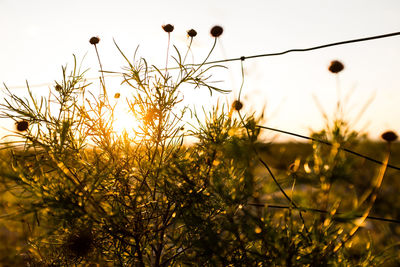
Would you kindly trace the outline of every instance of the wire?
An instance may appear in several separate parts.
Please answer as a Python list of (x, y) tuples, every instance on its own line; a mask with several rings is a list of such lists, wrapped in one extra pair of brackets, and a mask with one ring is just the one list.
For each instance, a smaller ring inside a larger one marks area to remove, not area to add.
[[(206, 62), (194, 64), (186, 64), (186, 66), (193, 66), (206, 65), (220, 63), (236, 61), (243, 61), (247, 59), (259, 58), (260, 57), (278, 56), (294, 52), (305, 52), (320, 49), (341, 45), (359, 42), (361, 42), (379, 39), (391, 37), (400, 35), (400, 31), (381, 35), (367, 37), (343, 41), (332, 43), (316, 46), (308, 48), (295, 48), (280, 52), (255, 55), (247, 56), (242, 56), (237, 58), (233, 58)], [(30, 85), (30, 87), (40, 87), (53, 84), (51, 83), (47, 83), (43, 84)], [(7, 87), (11, 89), (16, 89), (25, 88), (25, 86), (12, 86), (14, 87)], [(94, 77), (92, 78), (87, 78), (87, 80), (98, 79), (98, 77)], [(169, 68), (172, 69), (174, 68)]]
[(207, 64), (214, 64), (219, 63), (236, 61), (262, 57), (277, 56), (278, 56), (293, 52), (305, 52), (335, 46), (353, 43), (366, 41), (385, 38), (396, 36), (400, 35), (400, 32), (392, 32), (394, 33), (390, 33), (381, 35), (367, 37), (343, 41), (332, 43), (316, 46), (308, 48), (296, 48), (287, 50), (282, 52), (270, 53), (256, 55), (248, 56), (242, 56), (238, 58), (233, 58), (229, 59), (219, 60), (207, 62)]
[[(247, 205), (261, 207), (273, 208), (278, 209), (289, 209), (293, 208), (295, 209), (313, 212), (327, 214), (331, 212), (325, 210), (312, 208), (307, 208), (301, 207), (295, 208), (297, 207), (283, 205), (273, 204), (250, 203), (249, 203), (247, 203)], [(400, 220), (396, 219), (392, 219), (379, 217), (371, 216), (367, 216), (367, 219), (381, 221), (395, 223), (400, 224)], [(339, 215), (345, 213), (337, 212), (335, 213)], [(362, 217), (362, 215), (355, 215), (355, 217)]]
[[(290, 135), (309, 140), (321, 143), (329, 146), (333, 146), (333, 144), (327, 141), (322, 140), (311, 137), (306, 136), (291, 132), (278, 129), (270, 127), (258, 125), (256, 125), (256, 127), (282, 133), (285, 134)], [(382, 165), (384, 163), (383, 162), (370, 157), (351, 150), (346, 148), (340, 147), (337, 148), (339, 149), (352, 154), (363, 158), (375, 163)], [(387, 164), (387, 167), (393, 169), (400, 170), (400, 167), (395, 166), (393, 165)]]

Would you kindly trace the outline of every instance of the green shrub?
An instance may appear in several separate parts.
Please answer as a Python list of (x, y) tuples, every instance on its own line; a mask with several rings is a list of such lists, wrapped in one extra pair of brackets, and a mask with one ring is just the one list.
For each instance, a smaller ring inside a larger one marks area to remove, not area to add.
[[(16, 140), (4, 145), (1, 173), (3, 195), (3, 226), (19, 235), (21, 240), (2, 248), (2, 261), (6, 264), (21, 264), (59, 266), (98, 264), (103, 265), (163, 266), (178, 265), (259, 266), (356, 266), (369, 266), (385, 259), (383, 255), (373, 255), (371, 246), (353, 252), (341, 244), (348, 229), (334, 219), (336, 203), (326, 206), (330, 213), (317, 215), (303, 209), (290, 196), (290, 189), (280, 188), (285, 195), (278, 197), (281, 201), (289, 200), (286, 210), (273, 211), (262, 201), (272, 186), (277, 190), (279, 183), (270, 182), (270, 177), (257, 175), (257, 169), (263, 164), (267, 173), (275, 178), (268, 164), (260, 156), (258, 138), (259, 133), (258, 118), (241, 114), (242, 103), (236, 101), (232, 107), (217, 107), (204, 114), (204, 120), (197, 116), (197, 125), (185, 130), (185, 113), (189, 108), (181, 108), (182, 85), (224, 93), (224, 91), (211, 85), (207, 79), (215, 66), (206, 65), (208, 55), (202, 65), (187, 65), (176, 48), (176, 69), (162, 69), (149, 65), (145, 59), (130, 60), (120, 51), (127, 64), (121, 73), (122, 82), (131, 88), (132, 96), (127, 99), (133, 119), (140, 123), (134, 135), (117, 133), (113, 128), (116, 105), (109, 96), (104, 77), (100, 78), (100, 95), (88, 94), (89, 85), (76, 63), (70, 75), (64, 67), (62, 80), (55, 84), (48, 97), (36, 98), (28, 87), (28, 98), (20, 97), (9, 91), (2, 108), (3, 116), (17, 121)], [(329, 186), (337, 176), (351, 175), (352, 166), (342, 154), (325, 154), (316, 147), (312, 161), (315, 171), (318, 164), (332, 166), (321, 181), (322, 173), (311, 172), (297, 173), (307, 179), (320, 181), (322, 194), (326, 194)], [(191, 145), (183, 145), (187, 136), (196, 137)], [(91, 42), (97, 50), (98, 41), (92, 38)], [(352, 219), (341, 218), (347, 223)]]

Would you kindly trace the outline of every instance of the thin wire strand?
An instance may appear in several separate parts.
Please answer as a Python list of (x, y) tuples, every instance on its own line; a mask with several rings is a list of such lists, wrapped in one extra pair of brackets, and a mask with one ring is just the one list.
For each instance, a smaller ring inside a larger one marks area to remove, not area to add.
[[(290, 135), (309, 140), (324, 144), (329, 146), (333, 146), (333, 144), (327, 141), (322, 140), (311, 137), (306, 136), (291, 132), (278, 129), (270, 127), (258, 125), (256, 127), (285, 134)], [(383, 162), (370, 157), (351, 150), (346, 148), (340, 147), (337, 148), (339, 149), (352, 154), (358, 156), (375, 163), (382, 165), (384, 164)], [(393, 169), (400, 170), (400, 167), (395, 166), (390, 164), (386, 166)]]
[[(292, 206), (274, 204), (270, 204), (264, 203), (266, 204), (260, 203), (247, 203), (247, 205), (252, 206), (263, 207), (279, 209), (291, 209), (295, 208), (295, 209), (313, 212), (318, 213), (329, 214), (330, 212), (326, 210), (312, 208), (298, 207), (297, 208)], [(400, 220), (398, 219), (392, 219), (379, 217), (373, 216), (367, 216), (367, 219), (394, 223), (400, 224)], [(336, 212), (336, 214), (340, 215), (345, 213), (340, 212)], [(362, 215), (355, 215), (355, 217), (362, 217)]]
[[(252, 144), (251, 147), (252, 147), (254, 151), (256, 156), (260, 162), (267, 170), (276, 185), (284, 196), (289, 202), (292, 205), (296, 208), (298, 207), (291, 197), (289, 197), (280, 184), (273, 173), (269, 166), (261, 157), (256, 147)], [(241, 122), (246, 130), (247, 135), (250, 140), (251, 136), (248, 127), (246, 127), (246, 124), (242, 115), (241, 114), (240, 109), (237, 110), (237, 112)], [(245, 81), (244, 68), (243, 61), (241, 61), (241, 66), (242, 80), (238, 99), (240, 99), (240, 95)]]
[[(276, 185), (284, 196), (294, 208), (298, 209), (298, 207), (294, 201), (293, 202), (293, 198), (288, 196), (276, 178), (269, 166), (261, 157), (256, 147), (252, 143), (252, 147), (254, 151), (256, 156), (261, 164), (265, 167)], [(238, 98), (239, 104), (240, 102), (240, 98), (241, 94), (244, 84), (245, 79), (244, 70), (243, 59), (241, 62), (241, 66), (242, 80)], [(237, 109), (239, 117), (242, 123), (246, 130), (246, 132), (250, 140), (250, 135), (249, 130), (246, 126), (244, 122), (244, 120), (240, 112), (241, 111)], [(309, 232), (307, 227), (301, 210), (299, 210), (299, 215), (303, 223), (306, 233), (310, 233)], [(307, 241), (311, 242), (311, 239)]]
[[(250, 59), (264, 57), (274, 56), (278, 56), (294, 52), (305, 52), (320, 49), (347, 44), (367, 41), (392, 37), (400, 35), (400, 31), (381, 35), (367, 37), (343, 41), (332, 43), (316, 46), (308, 48), (298, 48), (290, 49), (285, 51), (274, 53), (258, 54), (260, 55), (242, 56), (237, 58), (233, 58), (213, 61), (206, 62), (194, 64), (186, 64), (186, 66), (196, 66), (228, 62)], [(41, 86), (52, 85), (52, 83), (45, 83), (41, 84), (31, 85), (31, 87), (39, 87)], [(25, 88), (25, 86), (13, 86), (7, 88), (14, 89)], [(97, 78), (86, 78), (89, 79), (98, 79)], [(173, 67), (169, 69), (174, 69)]]
[(278, 56), (294, 52), (304, 52), (321, 49), (330, 47), (359, 42), (361, 42), (379, 39), (391, 37), (400, 35), (400, 32), (392, 32), (394, 33), (390, 33), (381, 35), (367, 37), (343, 41), (332, 43), (316, 46), (308, 48), (298, 48), (290, 49), (285, 51), (273, 53), (269, 53), (249, 56), (243, 56), (236, 58), (226, 59), (207, 62), (207, 64), (214, 64), (219, 63), (236, 61), (257, 58), (261, 57)]

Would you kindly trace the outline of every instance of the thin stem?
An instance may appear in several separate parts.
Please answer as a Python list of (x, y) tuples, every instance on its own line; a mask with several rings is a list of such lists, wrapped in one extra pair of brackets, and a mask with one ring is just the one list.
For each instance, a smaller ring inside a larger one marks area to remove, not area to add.
[(343, 116), (342, 115), (341, 96), (341, 89), (339, 76), (340, 75), (336, 74), (336, 83), (337, 99), (337, 116), (338, 114), (339, 116), (341, 117), (336, 119), (342, 120)]
[(244, 60), (241, 60), (241, 73), (242, 81), (239, 91), (238, 98), (239, 103), (240, 101), (241, 95), (244, 84), (244, 66), (243, 64)]
[(168, 42), (167, 46), (166, 59), (165, 75), (166, 76), (168, 69), (168, 59), (169, 55), (170, 39), (170, 34), (168, 31)]
[(191, 50), (191, 46), (193, 41), (193, 37), (190, 37), (190, 42), (188, 46), (188, 48), (186, 52), (183, 60), (182, 65), (184, 65), (186, 59), (190, 50)]
[(364, 212), (355, 223), (355, 225), (350, 231), (348, 235), (346, 235), (340, 243), (336, 245), (333, 251), (335, 252), (339, 250), (345, 243), (353, 237), (356, 232), (361, 226), (368, 216), (374, 204), (377, 197), (378, 192), (385, 174), (387, 168), (387, 164), (389, 160), (390, 154), (390, 150), (389, 150), (379, 171), (379, 173), (375, 180), (376, 180), (375, 184), (373, 185), (373, 189), (370, 196), (370, 202)]
[(102, 64), (100, 58), (98, 51), (97, 46), (98, 45), (94, 44), (95, 49), (99, 64), (101, 72), (102, 78), (101, 83), (101, 87), (102, 85), (104, 97), (106, 97), (106, 91), (105, 80), (103, 70)]
[(216, 45), (217, 41), (218, 38), (215, 38), (213, 45), (211, 49), (208, 54), (204, 60), (201, 64), (197, 64), (198, 68), (192, 73), (196, 73), (203, 65), (208, 64), (207, 61), (214, 49)]

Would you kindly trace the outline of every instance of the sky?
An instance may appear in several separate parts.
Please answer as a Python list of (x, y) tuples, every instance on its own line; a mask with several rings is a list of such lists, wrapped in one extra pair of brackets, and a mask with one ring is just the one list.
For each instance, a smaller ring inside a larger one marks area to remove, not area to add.
[[(50, 0), (0, 0), (0, 87), (4, 89), (3, 82), (14, 93), (23, 95), (26, 91), (24, 86), (27, 80), (36, 95), (47, 94), (49, 87), (61, 78), (61, 65), (73, 65), (73, 54), (83, 61), (84, 68), (90, 68), (87, 77), (98, 77), (98, 65), (95, 52), (88, 41), (93, 36), (98, 36), (102, 39), (98, 47), (104, 69), (118, 72), (125, 64), (114, 44), (113, 38), (129, 57), (133, 57), (135, 50), (139, 44), (138, 55), (145, 58), (152, 64), (164, 67), (167, 47), (167, 35), (160, 27), (170, 22), (175, 28), (171, 35), (171, 43), (184, 52), (189, 41), (185, 32), (193, 27), (198, 33), (193, 42), (191, 61), (199, 62), (208, 54), (213, 42), (208, 30), (215, 25), (222, 25), (224, 31), (210, 59), (215, 60), (283, 51), (293, 48), (305, 48), (324, 44), (400, 31), (400, 0), (340, 0), (332, 1), (311, 0), (295, 1), (249, 0), (245, 1), (223, 0), (185, 1), (181, 0), (155, 1), (117, 0), (111, 1), (95, 0), (66, 1)], [(400, 36), (328, 48), (304, 53), (292, 53), (281, 56), (250, 59), (243, 61), (245, 73), (243, 92), (244, 110), (249, 113), (263, 111), (265, 115), (264, 125), (307, 135), (322, 128), (325, 123), (319, 105), (332, 118), (338, 97), (345, 103), (344, 110), (347, 119), (354, 129), (367, 133), (372, 138), (378, 138), (381, 133), (387, 130), (393, 130), (400, 133), (400, 45)], [(231, 94), (210, 98), (206, 90), (184, 92), (184, 98), (188, 103), (199, 106), (232, 101), (237, 95), (242, 81), (240, 61), (227, 64), (228, 69), (216, 74), (216, 80), (222, 80), (220, 87), (232, 90)], [(337, 76), (329, 73), (327, 68), (332, 60), (340, 60), (346, 68)], [(354, 121), (357, 115), (370, 98), (374, 98), (360, 120)], [(109, 77), (110, 83), (116, 91), (120, 80)], [(275, 138), (276, 134), (264, 133), (265, 138)], [(128, 96), (130, 92), (121, 92), (122, 96)], [(5, 121), (2, 128), (6, 128), (10, 125)]]

